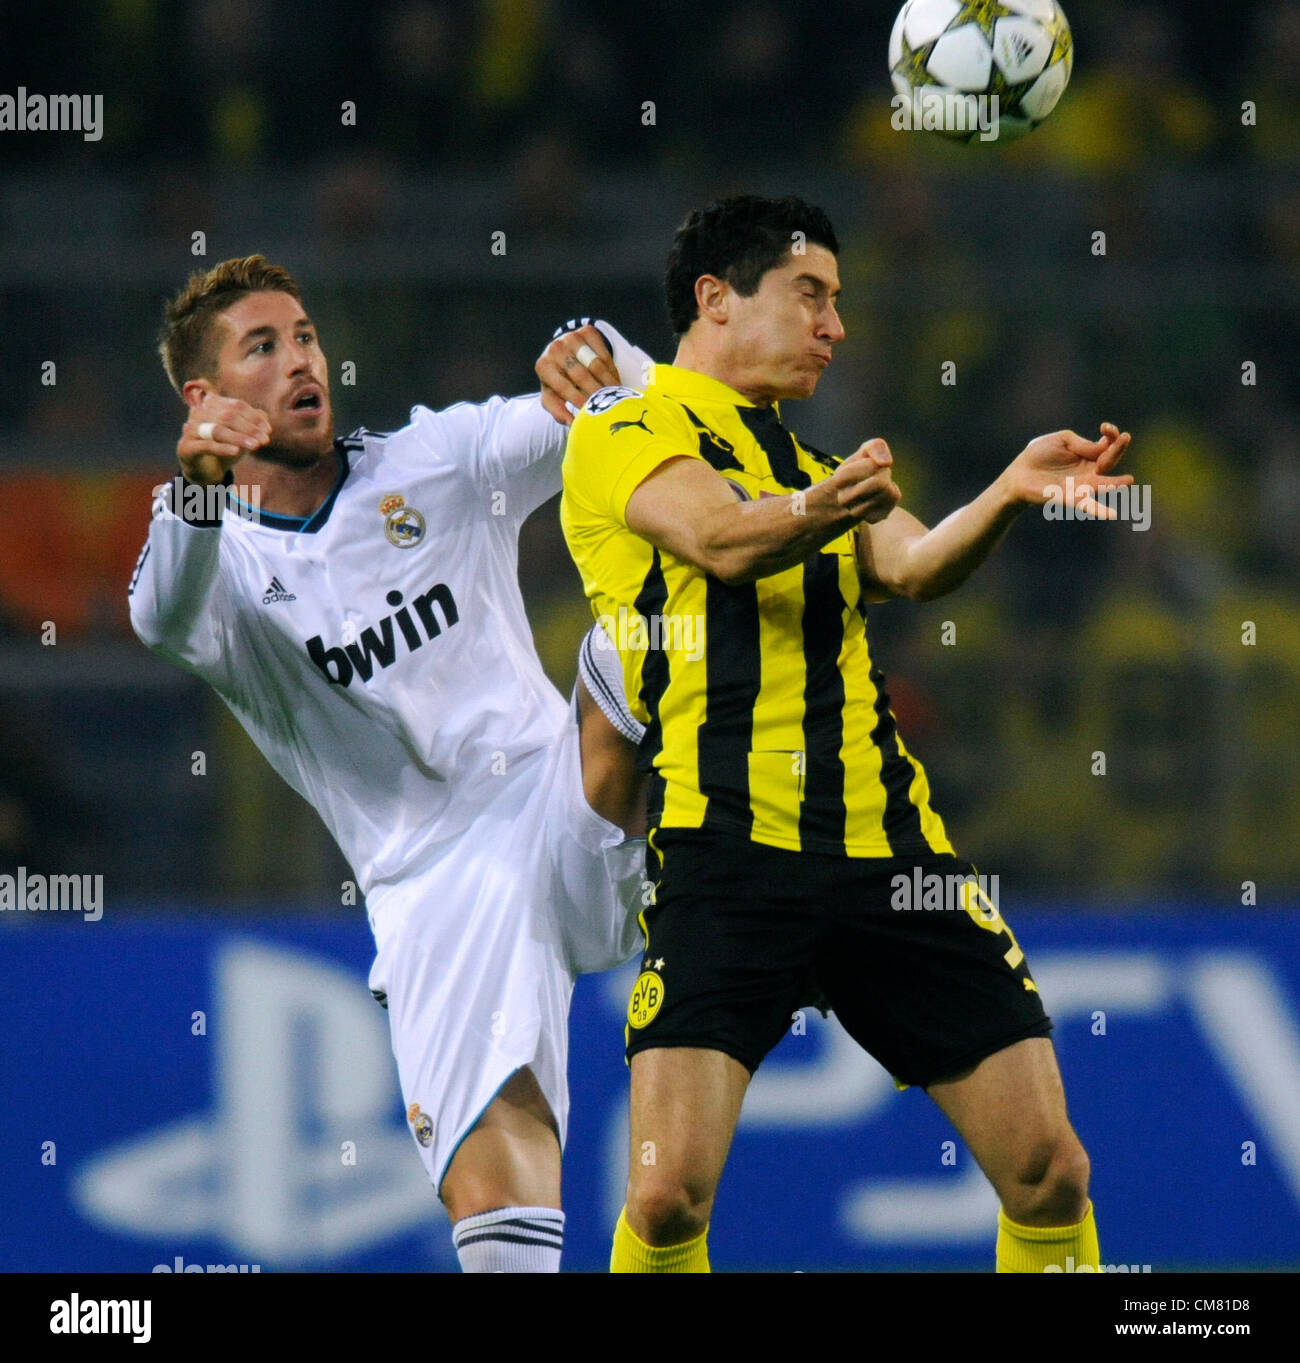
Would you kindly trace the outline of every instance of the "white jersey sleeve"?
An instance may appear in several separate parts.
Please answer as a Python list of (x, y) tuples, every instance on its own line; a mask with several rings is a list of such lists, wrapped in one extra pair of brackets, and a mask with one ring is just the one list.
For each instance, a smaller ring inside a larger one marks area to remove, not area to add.
[[(412, 409), (412, 424), (436, 455), (450, 461), (466, 474), (489, 505), (490, 513), (519, 526), (530, 513), (562, 489), (561, 469), (568, 430), (545, 411), (537, 394), (507, 399), (494, 397), (481, 404), (461, 403), (437, 412), (420, 406)], [(654, 362), (646, 353), (630, 343), (606, 321), (592, 322), (608, 343), (622, 382), (643, 385)], [(558, 330), (557, 335), (587, 324), (591, 319), (573, 319)]]
[(452, 464), (472, 482), (490, 513), (520, 525), (534, 509), (560, 491), (562, 459), (568, 430), (542, 408), (539, 395), (509, 398), (493, 397), (482, 403), (459, 403), (437, 412), (420, 406), (411, 410), (412, 426), (435, 457)]
[(221, 672), (225, 663), (232, 616), (221, 579), (222, 524), (189, 524), (171, 510), (166, 493), (155, 500), (149, 534), (134, 571), (129, 590), (129, 613), (134, 632), (148, 647), (191, 669), (209, 675)]

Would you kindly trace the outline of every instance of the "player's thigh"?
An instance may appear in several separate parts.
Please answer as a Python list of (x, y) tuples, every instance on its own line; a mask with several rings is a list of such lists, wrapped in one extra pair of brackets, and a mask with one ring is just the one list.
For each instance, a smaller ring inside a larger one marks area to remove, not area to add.
[(640, 915), (645, 944), (627, 1012), (626, 1051), (630, 1064), (641, 1051), (694, 1051), (722, 1053), (751, 1075), (785, 1033), (794, 1010), (809, 997), (819, 927), (816, 916), (803, 905), (799, 854), (768, 848), (736, 836), (695, 830), (659, 829), (652, 836), (645, 865), (655, 893)]
[(724, 1167), (750, 1077), (748, 1068), (721, 1051), (684, 1047), (642, 1050), (631, 1057), (630, 1142), (630, 1185), (634, 1193), (658, 1186), (669, 1196), (684, 1194), (688, 1203), (710, 1202)]
[(900, 871), (910, 876), (909, 859), (895, 858), (848, 867), (829, 930), (820, 942), (816, 965), (818, 982), (844, 1028), (902, 1084), (926, 1088), (938, 1081), (969, 1071), (983, 1059), (1029, 1037), (1045, 1037), (1052, 1029), (1022, 950), (999, 912), (963, 908), (965, 901), (956, 891), (971, 865), (947, 854), (916, 857), (917, 869), (952, 881), (951, 901), (909, 909), (898, 904), (890, 888)]
[(524, 1066), (512, 1075), (459, 1146), (444, 1176), (440, 1194), (452, 1221), (504, 1206), (535, 1206), (560, 1207), (561, 1155), (557, 1121), (531, 1069)]
[(805, 881), (799, 856), (737, 838), (692, 830), (657, 830), (646, 864), (655, 887), (653, 901), (641, 913), (646, 943), (628, 1006), (626, 1048), (631, 1070), (632, 1114), (631, 1184), (634, 1206), (648, 1188), (661, 1199), (682, 1199), (694, 1209), (710, 1199), (725, 1161), (749, 1077), (784, 1035), (794, 1010), (808, 995), (818, 932), (817, 916), (802, 904)]
[(453, 1161), (464, 1152), (459, 1169), (476, 1159), (485, 1117), (525, 1066), (535, 1078), (562, 1140), (567, 1124), (567, 1020), (574, 979), (548, 894), (549, 872), (542, 821), (532, 799), (542, 773), (535, 772), (524, 791), (505, 790), (434, 864), (369, 898), (377, 951), (370, 985), (387, 996), (389, 1026), (410, 1130), (431, 1181), (441, 1194)]
[(1052, 1043), (1048, 1037), (1031, 1037), (989, 1055), (967, 1071), (927, 1085), (927, 1093), (951, 1121), (977, 1161), (996, 1187), (1008, 1181), (1035, 1182), (1046, 1176), (1054, 1160), (1075, 1159), (1083, 1153), (1069, 1123), (1064, 1088)]

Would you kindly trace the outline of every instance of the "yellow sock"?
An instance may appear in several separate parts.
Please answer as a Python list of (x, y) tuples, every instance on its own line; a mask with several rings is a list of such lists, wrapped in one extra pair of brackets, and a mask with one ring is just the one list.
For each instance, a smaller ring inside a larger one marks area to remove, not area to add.
[(706, 1242), (707, 1229), (695, 1238), (682, 1244), (665, 1247), (652, 1247), (641, 1240), (628, 1225), (625, 1207), (620, 1213), (614, 1234), (610, 1266), (610, 1273), (710, 1273)]
[(996, 1271), (1000, 1273), (1063, 1272), (1100, 1272), (1098, 1238), (1092, 1205), (1090, 1201), (1086, 1214), (1078, 1224), (1059, 1228), (1026, 1227), (1011, 1221), (1000, 1208), (996, 1252)]

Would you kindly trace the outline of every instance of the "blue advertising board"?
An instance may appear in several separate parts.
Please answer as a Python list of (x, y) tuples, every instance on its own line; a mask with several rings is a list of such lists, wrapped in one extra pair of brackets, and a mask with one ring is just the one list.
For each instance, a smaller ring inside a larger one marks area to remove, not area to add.
[[(405, 1124), (383, 1014), (366, 989), (371, 942), (364, 922), (267, 916), (247, 919), (8, 919), (0, 1024), (6, 1050), (0, 1126), (6, 1162), (0, 1269), (146, 1271), (217, 1265), (235, 1271), (456, 1269), (445, 1215), (431, 1192)], [(1051, 1014), (1073, 1122), (1090, 1153), (1103, 1262), (1125, 1270), (1300, 1267), (1300, 911), (1164, 909), (1158, 915), (1018, 911), (1013, 920)], [(830, 1020), (800, 1014), (751, 1086), (710, 1231), (715, 1270), (990, 1269), (997, 1211), (992, 1190), (923, 1092), (903, 1091)], [(626, 1176), (626, 1072), (622, 1059), (622, 1023), (634, 968), (580, 981), (573, 1007), (570, 1068), (573, 1108), (565, 1168), (566, 1270), (602, 1271)]]

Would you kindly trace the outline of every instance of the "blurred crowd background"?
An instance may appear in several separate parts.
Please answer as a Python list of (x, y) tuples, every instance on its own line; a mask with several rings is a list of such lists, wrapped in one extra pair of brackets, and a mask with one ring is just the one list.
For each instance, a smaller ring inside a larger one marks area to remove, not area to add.
[[(1001, 878), (1003, 896), (1158, 905), (1162, 894), (1238, 906), (1247, 880), (1264, 906), (1300, 888), (1300, 592), (1300, 332), (1300, 3), (1189, 5), (1066, 0), (1077, 48), (1073, 83), (1050, 121), (1018, 145), (960, 147), (891, 129), (886, 54), (893, 4), (562, 0), (448, 0), (287, 5), (265, 0), (87, 0), (72, 6), (5, 6), (1, 92), (102, 93), (104, 135), (0, 134), (0, 869), (104, 873), (110, 906), (166, 899), (229, 907), (273, 897), (328, 908), (347, 872), (315, 815), (275, 777), (210, 690), (146, 653), (127, 624), (125, 588), (149, 519), (149, 489), (171, 470), (182, 413), (153, 349), (163, 300), (193, 269), (260, 249), (298, 276), (330, 359), (339, 429), (401, 425), (408, 407), (528, 390), (533, 360), (556, 324), (575, 314), (603, 315), (661, 360), (673, 356), (659, 282), (672, 230), (688, 208), (728, 192), (799, 193), (828, 209), (841, 237), (846, 339), (814, 400), (785, 408), (788, 424), (821, 448), (843, 454), (874, 434), (890, 440), (907, 507), (932, 524), (986, 485), (1035, 433), (1114, 420), (1135, 434), (1128, 469), (1151, 492), (1151, 528), (1022, 519), (992, 561), (953, 597), (873, 607), (870, 628), (906, 741), (925, 763), (958, 850)], [(525, 529), (521, 572), (543, 662), (566, 692), (588, 611), (550, 504)]]

